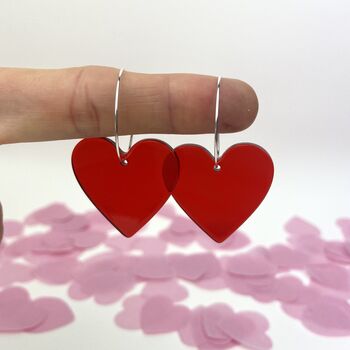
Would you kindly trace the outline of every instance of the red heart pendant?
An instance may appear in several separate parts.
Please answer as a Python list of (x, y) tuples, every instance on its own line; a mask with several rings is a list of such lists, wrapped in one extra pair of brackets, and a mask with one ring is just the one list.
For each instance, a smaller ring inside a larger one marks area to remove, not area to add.
[(178, 162), (172, 148), (162, 141), (150, 139), (139, 141), (122, 157), (128, 161), (128, 165), (122, 165), (118, 159), (114, 142), (106, 138), (91, 138), (81, 140), (75, 147), (72, 154), (72, 165), (76, 178), (87, 196), (102, 214), (125, 236), (131, 237), (152, 218), (168, 199), (176, 183), (178, 175)]
[(272, 183), (274, 169), (272, 160), (268, 153), (261, 147), (250, 143), (242, 143), (231, 146), (219, 159), (218, 164), (221, 168), (218, 172), (214, 170), (214, 160), (212, 156), (205, 148), (194, 145), (185, 145), (177, 147), (175, 151), (179, 161), (179, 177), (172, 196), (182, 208), (195, 223), (213, 239), (218, 242), (222, 242), (232, 234), (255, 210), (260, 204), (266, 195)]

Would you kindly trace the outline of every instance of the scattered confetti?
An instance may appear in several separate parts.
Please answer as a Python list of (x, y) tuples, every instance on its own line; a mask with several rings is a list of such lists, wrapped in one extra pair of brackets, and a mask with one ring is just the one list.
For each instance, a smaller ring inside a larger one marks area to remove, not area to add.
[(3, 224), (4, 224), (4, 238), (18, 236), (22, 234), (24, 229), (24, 225), (19, 221), (13, 220), (5, 220)]
[[(92, 298), (98, 304), (104, 305), (120, 302), (123, 309), (115, 315), (114, 322), (119, 327), (131, 330), (140, 330), (146, 335), (176, 332), (184, 344), (203, 350), (229, 349), (238, 345), (255, 350), (266, 350), (272, 348), (272, 342), (268, 334), (269, 323), (265, 316), (252, 311), (235, 312), (229, 303), (216, 303), (191, 309), (182, 303), (190, 296), (188, 282), (197, 287), (212, 291), (225, 289), (263, 303), (279, 303), (282, 312), (298, 321), (308, 330), (316, 334), (335, 337), (350, 336), (350, 218), (341, 218), (336, 221), (344, 240), (325, 241), (317, 227), (301, 217), (294, 217), (285, 224), (287, 243), (275, 244), (269, 247), (254, 246), (246, 234), (239, 230), (221, 245), (208, 238), (189, 218), (177, 214), (173, 206), (166, 204), (158, 214), (169, 224), (156, 236), (139, 235), (130, 239), (120, 235), (104, 216), (95, 210), (84, 213), (76, 213), (60, 202), (31, 212), (23, 222), (15, 220), (4, 220), (4, 240), (0, 247), (0, 332), (47, 332), (67, 325), (74, 321), (74, 314), (64, 300), (48, 295), (32, 300), (24, 284), (36, 280), (49, 285), (67, 285), (67, 298), (80, 301)], [(193, 243), (202, 250), (196, 253), (168, 253), (169, 247), (186, 248)], [(44, 225), (44, 232), (26, 234), (26, 228), (34, 225)], [(103, 248), (102, 252), (81, 259), (82, 254), (95, 248)], [(304, 275), (308, 283), (291, 273), (296, 270)], [(129, 295), (140, 283), (140, 295)], [(21, 282), (21, 288), (14, 285)]]
[(68, 305), (63, 301), (57, 298), (39, 298), (35, 300), (31, 300), (27, 291), (21, 287), (11, 287), (0, 291), (0, 332), (19, 332), (23, 331), (36, 333), (43, 332), (59, 328), (73, 322), (74, 316)]
[(162, 296), (151, 296), (142, 306), (140, 316), (140, 324), (141, 328), (145, 334), (156, 334), (172, 332), (181, 329), (187, 323), (190, 312), (187, 307), (180, 305), (175, 305), (171, 299), (166, 296), (160, 295)]

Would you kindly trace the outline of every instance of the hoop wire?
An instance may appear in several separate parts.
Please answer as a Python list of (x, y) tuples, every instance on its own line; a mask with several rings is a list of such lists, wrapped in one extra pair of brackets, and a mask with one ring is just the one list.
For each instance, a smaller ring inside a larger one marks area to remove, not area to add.
[[(115, 144), (117, 155), (119, 160), (122, 165), (127, 165), (128, 163), (127, 159), (122, 159), (121, 154), (121, 150), (119, 144), (119, 138), (118, 131), (119, 133), (118, 124), (119, 116), (118, 112), (119, 104), (119, 100), (120, 80), (122, 75), (124, 71), (124, 68), (120, 68), (118, 78), (116, 86), (115, 103)], [(132, 145), (133, 137), (133, 135), (130, 135), (128, 150), (129, 151)]]
[[(214, 134), (214, 170), (219, 171), (221, 168), (218, 162), (220, 155), (220, 143), (218, 126), (219, 116), (220, 89), (221, 83), (221, 76), (219, 76), (217, 82), (217, 88), (215, 105)], [(116, 84), (115, 105), (115, 144), (117, 155), (119, 160), (122, 165), (127, 165), (128, 163), (126, 159), (122, 159), (121, 154), (121, 150), (119, 145), (118, 124), (119, 115), (118, 114), (119, 100), (120, 80), (124, 70), (122, 67), (119, 71), (118, 79)], [(129, 151), (132, 145), (133, 135), (130, 135), (128, 150)]]
[(221, 78), (219, 75), (217, 82), (217, 89), (215, 107), (215, 114), (214, 135), (214, 159), (215, 163), (214, 166), (214, 170), (219, 171), (221, 168), (219, 164), (218, 165), (218, 161), (220, 154), (220, 147), (219, 132), (218, 128), (219, 112), (219, 110), (220, 92)]

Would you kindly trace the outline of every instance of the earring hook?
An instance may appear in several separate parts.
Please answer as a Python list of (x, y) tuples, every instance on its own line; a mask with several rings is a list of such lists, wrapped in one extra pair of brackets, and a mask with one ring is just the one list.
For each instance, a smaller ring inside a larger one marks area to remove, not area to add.
[[(127, 159), (122, 159), (119, 144), (119, 139), (118, 130), (119, 132), (118, 125), (118, 119), (119, 115), (118, 114), (119, 100), (120, 80), (124, 70), (122, 67), (119, 71), (119, 73), (118, 78), (116, 86), (115, 103), (115, 144), (117, 155), (119, 160), (122, 165), (127, 165), (128, 163)], [(130, 135), (128, 150), (129, 151), (132, 145), (133, 137), (133, 135)]]
[(220, 92), (220, 88), (221, 78), (219, 75), (217, 82), (217, 89), (215, 107), (215, 115), (214, 136), (214, 162), (215, 160), (214, 169), (216, 171), (220, 171), (221, 167), (218, 163), (218, 161), (220, 153), (220, 147), (219, 132), (218, 128), (219, 110)]

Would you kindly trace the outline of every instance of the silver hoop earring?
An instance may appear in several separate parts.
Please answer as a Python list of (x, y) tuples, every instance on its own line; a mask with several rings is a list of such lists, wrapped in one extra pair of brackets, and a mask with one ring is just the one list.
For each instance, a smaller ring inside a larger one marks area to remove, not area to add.
[(123, 67), (119, 71), (118, 78), (116, 86), (115, 103), (115, 145), (118, 158), (118, 159), (122, 165), (127, 165), (128, 161), (127, 160), (122, 158), (121, 153), (127, 153), (130, 149), (132, 146), (133, 139), (133, 135), (130, 135), (129, 143), (127, 152), (122, 151), (120, 148), (119, 137), (118, 133), (119, 131), (118, 126), (119, 112), (118, 114), (119, 102), (119, 97), (120, 83), (121, 77), (124, 71)]
[(249, 142), (233, 144), (220, 156), (219, 124), (221, 116), (219, 110), (221, 77), (218, 77), (216, 94), (214, 124), (214, 155), (204, 147), (193, 144), (181, 145), (175, 148), (175, 154), (179, 162), (179, 174), (176, 185), (172, 193), (173, 198), (194, 222), (213, 239), (218, 243), (222, 242), (238, 229), (258, 207), (266, 195), (272, 183), (274, 169), (272, 160), (268, 153), (260, 146)]

